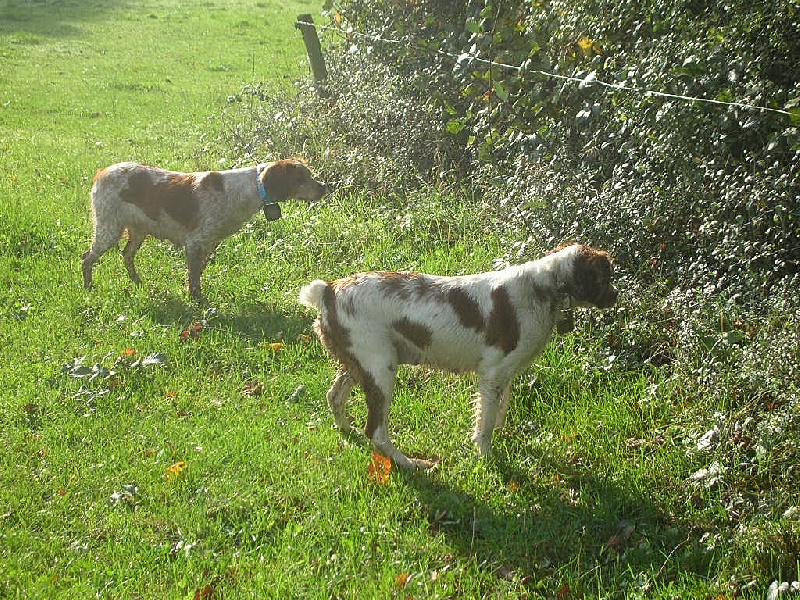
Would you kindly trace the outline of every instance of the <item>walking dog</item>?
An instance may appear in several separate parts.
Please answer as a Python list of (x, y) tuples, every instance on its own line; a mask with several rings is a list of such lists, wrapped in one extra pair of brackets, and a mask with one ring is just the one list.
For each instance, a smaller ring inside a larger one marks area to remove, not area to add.
[(447, 277), (408, 272), (368, 272), (330, 282), (315, 280), (300, 291), (300, 302), (320, 312), (313, 326), (322, 343), (340, 366), (327, 397), (337, 429), (347, 433), (351, 427), (345, 403), (356, 382), (365, 393), (368, 410), (366, 432), (376, 449), (401, 467), (414, 468), (431, 466), (429, 462), (408, 457), (395, 447), (390, 437), (388, 421), (398, 364), (422, 364), (458, 372), (476, 372), (479, 379), (472, 438), (482, 456), (490, 453), (493, 430), (503, 425), (509, 402), (510, 386), (515, 375), (541, 353), (551, 338), (560, 311), (571, 306), (609, 308), (617, 301), (617, 291), (612, 284), (612, 264), (608, 253), (578, 244), (560, 247), (541, 259), (498, 271), (466, 276)]
[(279, 219), (282, 212), (278, 203), (291, 198), (311, 201), (318, 200), (326, 193), (328, 187), (314, 179), (307, 166), (299, 160), (289, 159), (233, 170), (189, 173), (176, 172), (136, 163), (119, 163), (97, 172), (91, 194), (94, 230), (91, 247), (83, 256), (82, 269), (85, 288), (91, 288), (93, 267), (100, 256), (117, 244), (124, 231), (128, 240), (122, 253), (129, 277), (138, 285), (141, 281), (134, 265), (134, 257), (147, 235), (169, 241), (184, 249), (187, 263), (189, 292), (194, 299), (201, 299), (200, 278), (210, 255), (221, 241), (234, 233), (261, 208), (269, 220)]

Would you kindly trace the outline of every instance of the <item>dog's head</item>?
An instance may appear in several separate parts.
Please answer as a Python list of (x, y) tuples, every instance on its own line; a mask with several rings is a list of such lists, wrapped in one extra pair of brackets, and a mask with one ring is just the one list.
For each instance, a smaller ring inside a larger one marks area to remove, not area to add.
[(608, 308), (614, 305), (618, 297), (618, 293), (611, 281), (613, 273), (612, 261), (608, 253), (581, 244), (573, 244), (556, 249), (551, 253), (559, 259), (561, 270), (561, 279), (563, 286), (563, 291), (572, 298), (576, 306)]
[(314, 179), (309, 169), (302, 161), (295, 159), (285, 159), (271, 163), (260, 174), (260, 180), (270, 198), (275, 202), (283, 201), (291, 198), (300, 200), (313, 201), (318, 200), (329, 191), (328, 186)]

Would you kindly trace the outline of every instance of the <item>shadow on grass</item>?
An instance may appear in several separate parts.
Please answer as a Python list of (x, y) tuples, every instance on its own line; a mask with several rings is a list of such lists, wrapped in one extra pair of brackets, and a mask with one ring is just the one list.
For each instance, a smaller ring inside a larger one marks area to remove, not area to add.
[(239, 302), (233, 308), (211, 301), (199, 304), (188, 299), (185, 289), (177, 288), (173, 291), (169, 291), (146, 306), (145, 310), (154, 321), (175, 328), (188, 327), (195, 323), (201, 323), (204, 327), (230, 333), (235, 336), (257, 343), (267, 340), (274, 341), (280, 339), (292, 340), (308, 329), (310, 322), (309, 318), (296, 314), (288, 314), (279, 307), (259, 302)]
[(501, 460), (493, 459), (487, 466), (503, 481), (506, 488), (502, 506), (495, 506), (469, 492), (451, 487), (434, 473), (402, 472), (397, 475), (416, 490), (427, 514), (418, 515), (428, 521), (431, 531), (444, 534), (461, 557), (472, 558), (479, 569), (486, 570), (496, 576), (536, 590), (541, 585), (557, 585), (557, 589), (547, 589), (546, 593), (560, 597), (572, 597), (615, 589), (644, 592), (663, 588), (678, 580), (706, 580), (712, 558), (698, 543), (693, 533), (682, 528), (645, 496), (627, 489), (623, 483), (596, 476), (589, 467), (580, 467), (550, 458), (544, 470), (533, 474)]
[(252, 303), (239, 307), (236, 314), (222, 315), (218, 321), (219, 325), (230, 330), (237, 335), (256, 342), (268, 340), (293, 340), (308, 329), (310, 322), (308, 318), (295, 314), (288, 314), (282, 311), (279, 307), (256, 303)]
[[(455, 553), (485, 574), (519, 584), (525, 588), (559, 596), (561, 586), (569, 591), (560, 597), (576, 597), (614, 590), (645, 594), (667, 588), (674, 583), (706, 581), (715, 555), (700, 544), (695, 532), (664, 511), (657, 501), (624, 476), (597, 475), (615, 471), (613, 464), (595, 468), (550, 453), (538, 457), (535, 467), (524, 467), (505, 459), (501, 454), (485, 463), (487, 480), (503, 486), (484, 495), (448, 480), (437, 472), (407, 472), (396, 469), (393, 474), (413, 489), (422, 506), (421, 513), (410, 516), (425, 521), (433, 534), (444, 535)], [(197, 307), (186, 302), (184, 289), (176, 292), (151, 308), (158, 322), (187, 323), (204, 313), (212, 326), (255, 342), (274, 339), (279, 331), (288, 340), (308, 331), (309, 318), (300, 314), (288, 314), (276, 306), (255, 302), (237, 304), (234, 310)], [(355, 433), (349, 441), (369, 447), (365, 437)], [(541, 586), (557, 586), (553, 589), (540, 590)]]
[(68, 37), (82, 34), (80, 28), (70, 23), (78, 21), (93, 21), (104, 18), (106, 14), (129, 5), (129, 0), (96, 0), (92, 1), (76, 0), (51, 0), (45, 1), (9, 0), (0, 7), (0, 34), (9, 33), (24, 33), (44, 37)]

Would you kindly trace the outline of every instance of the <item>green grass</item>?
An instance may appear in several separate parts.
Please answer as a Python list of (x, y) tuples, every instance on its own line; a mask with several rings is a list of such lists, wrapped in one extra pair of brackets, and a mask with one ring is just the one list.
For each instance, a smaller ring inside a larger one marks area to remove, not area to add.
[[(419, 369), (402, 371), (392, 422), (400, 448), (443, 459), (434, 473), (393, 473), (385, 485), (367, 477), (371, 452), (363, 439), (344, 440), (335, 432), (323, 397), (334, 371), (309, 328), (313, 316), (295, 301), (300, 286), (314, 277), (332, 277), (370, 268), (407, 268), (451, 274), (485, 270), (506, 251), (475, 203), (419, 195), (402, 204), (359, 195), (339, 195), (317, 206), (287, 205), (283, 220), (269, 224), (259, 217), (222, 245), (204, 277), (207, 307), (188, 302), (181, 254), (150, 240), (139, 255), (140, 289), (129, 283), (120, 257), (109, 252), (95, 268), (95, 291), (83, 291), (78, 266), (90, 236), (88, 193), (94, 171), (115, 161), (138, 160), (174, 168), (210, 168), (242, 160), (220, 154), (216, 116), (245, 83), (269, 81), (276, 93), (291, 93), (291, 80), (308, 72), (293, 16), (321, 9), (309, 2), (218, 0), (192, 6), (172, 0), (91, 3), (66, 1), (0, 3), (0, 391), (0, 597), (257, 598), (705, 597), (720, 591), (713, 548), (700, 543), (705, 517), (722, 510), (712, 490), (687, 485), (687, 476), (704, 463), (687, 455), (684, 434), (698, 414), (697, 404), (657, 371), (604, 370), (604, 349), (591, 339), (591, 317), (581, 318), (576, 333), (559, 338), (516, 385), (508, 427), (497, 438), (495, 458), (481, 462), (468, 441), (473, 380)], [(361, 424), (366, 410), (357, 396), (351, 410)], [(198, 323), (198, 336), (183, 334)]]

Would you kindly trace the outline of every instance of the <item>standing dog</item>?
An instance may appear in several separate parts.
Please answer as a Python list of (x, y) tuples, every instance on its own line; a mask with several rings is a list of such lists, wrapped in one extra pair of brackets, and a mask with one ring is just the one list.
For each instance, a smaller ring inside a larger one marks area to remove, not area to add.
[(328, 187), (314, 179), (304, 163), (291, 159), (233, 170), (190, 173), (175, 172), (135, 163), (120, 163), (101, 170), (96, 174), (91, 194), (94, 229), (91, 248), (83, 256), (82, 269), (85, 288), (91, 287), (93, 266), (100, 256), (117, 244), (123, 232), (127, 230), (128, 241), (122, 253), (129, 276), (137, 285), (141, 282), (134, 266), (134, 256), (147, 235), (170, 241), (184, 249), (187, 263), (190, 295), (196, 299), (201, 299), (200, 278), (210, 255), (222, 240), (239, 230), (262, 207), (268, 219), (274, 220), (282, 216), (278, 202), (292, 198), (313, 201), (323, 197)]
[(314, 328), (322, 343), (341, 366), (327, 395), (337, 428), (346, 433), (351, 427), (346, 411), (346, 399), (356, 382), (364, 390), (368, 409), (366, 432), (376, 449), (400, 466), (410, 468), (431, 466), (429, 462), (407, 457), (394, 446), (389, 435), (388, 421), (398, 364), (424, 364), (448, 370), (478, 372), (479, 388), (472, 439), (482, 456), (490, 453), (493, 429), (503, 425), (508, 407), (510, 386), (514, 376), (540, 354), (550, 339), (560, 310), (574, 306), (609, 308), (616, 302), (617, 292), (611, 283), (612, 266), (609, 254), (580, 244), (559, 248), (543, 258), (496, 272), (454, 277), (446, 277), (407, 272), (369, 272), (330, 282), (315, 280), (300, 291), (300, 302), (319, 311)]

